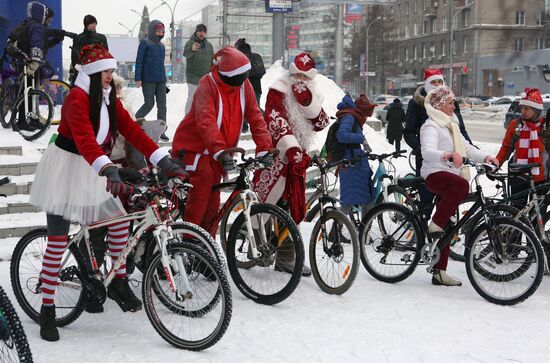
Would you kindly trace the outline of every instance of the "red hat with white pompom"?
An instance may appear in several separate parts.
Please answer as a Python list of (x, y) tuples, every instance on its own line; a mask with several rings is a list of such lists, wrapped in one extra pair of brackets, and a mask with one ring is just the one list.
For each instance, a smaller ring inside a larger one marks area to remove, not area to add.
[(443, 80), (443, 76), (440, 70), (438, 69), (426, 69), (424, 75), (424, 79), (425, 83), (429, 83), (433, 81), (434, 80)]
[(313, 79), (316, 77), (317, 73), (316, 65), (314, 59), (307, 53), (304, 52), (295, 57), (294, 62), (290, 64), (289, 69), (290, 74), (294, 75), (295, 74), (302, 74), (306, 76), (311, 79)]
[(117, 69), (117, 62), (115, 58), (111, 55), (107, 49), (98, 44), (91, 44), (85, 46), (80, 50), (79, 57), (79, 70), (89, 76), (89, 75), (103, 71), (112, 69), (115, 70)]
[(221, 75), (228, 77), (233, 77), (245, 73), (251, 69), (251, 64), (246, 55), (235, 48), (231, 46), (226, 46), (218, 51), (213, 58), (213, 63), (217, 65), (218, 71)]
[(543, 103), (541, 95), (540, 90), (535, 88), (525, 88), (524, 92), (521, 95), (521, 99), (519, 102), (519, 106), (523, 105), (531, 107), (539, 110), (543, 110)]

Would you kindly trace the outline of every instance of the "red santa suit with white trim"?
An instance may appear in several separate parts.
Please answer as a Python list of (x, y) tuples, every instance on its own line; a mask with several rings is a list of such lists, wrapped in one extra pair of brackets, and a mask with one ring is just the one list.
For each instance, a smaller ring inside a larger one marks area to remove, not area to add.
[[(175, 134), (172, 149), (174, 157), (182, 157), (190, 176), (190, 182), (193, 186), (189, 193), (184, 220), (200, 225), (207, 230), (220, 205), (220, 191), (212, 191), (212, 185), (219, 183), (224, 173), (223, 168), (217, 158), (224, 149), (237, 146), (244, 117), (248, 120), (253, 140), (256, 145), (256, 155), (261, 156), (272, 148), (271, 139), (256, 100), (253, 88), (247, 77), (251, 66), (249, 60), (243, 53), (232, 47), (224, 47), (214, 55), (214, 63), (209, 74), (202, 77), (198, 84), (190, 110), (178, 127)], [(217, 226), (213, 226), (209, 232), (215, 237)]]
[(307, 154), (308, 149), (316, 133), (326, 127), (329, 123), (329, 119), (322, 107), (322, 99), (315, 88), (315, 78), (317, 73), (314, 60), (306, 53), (300, 53), (289, 67), (289, 74), (276, 81), (270, 88), (267, 97), (264, 116), (275, 147), (280, 151), (279, 156), (272, 167), (257, 171), (253, 179), (254, 189), (261, 201), (274, 204), (282, 199), (287, 201), (290, 209), (290, 213), (295, 222), (299, 223), (303, 220), (305, 212), (305, 175), (310, 163), (310, 158)]

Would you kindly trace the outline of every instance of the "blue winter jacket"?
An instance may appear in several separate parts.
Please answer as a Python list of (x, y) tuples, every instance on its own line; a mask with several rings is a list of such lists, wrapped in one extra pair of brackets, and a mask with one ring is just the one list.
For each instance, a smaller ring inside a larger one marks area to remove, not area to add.
[(28, 24), (26, 27), (26, 41), (23, 42), (22, 51), (29, 55), (32, 60), (39, 61), (43, 60), (44, 56), (44, 23), (46, 18), (47, 8), (46, 6), (38, 2), (33, 1), (27, 4), (27, 18)]
[(155, 25), (162, 24), (159, 20), (154, 20), (149, 25), (148, 36), (140, 42), (138, 49), (135, 66), (135, 81), (149, 82), (162, 83), (166, 83), (166, 77), (164, 65), (165, 55), (165, 46), (161, 42), (159, 38), (155, 33)]
[[(340, 169), (339, 175), (340, 181), (340, 201), (342, 205), (350, 205), (369, 204), (373, 199), (372, 176), (372, 172), (367, 158), (359, 158), (367, 153), (361, 148), (350, 149), (345, 150), (344, 158), (349, 159), (358, 159), (354, 166)], [(348, 114), (341, 118), (340, 125), (336, 135), (337, 141), (344, 144), (362, 144), (365, 139), (362, 128), (358, 123), (353, 131), (354, 126), (357, 122), (353, 116)], [(338, 110), (356, 109), (356, 106), (351, 97), (346, 95), (337, 106)]]

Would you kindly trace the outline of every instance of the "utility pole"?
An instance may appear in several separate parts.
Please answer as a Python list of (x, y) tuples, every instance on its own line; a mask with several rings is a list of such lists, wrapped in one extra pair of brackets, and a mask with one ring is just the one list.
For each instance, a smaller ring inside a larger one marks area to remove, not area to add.
[(453, 54), (454, 50), (453, 43), (454, 32), (453, 31), (453, 27), (452, 4), (455, 2), (451, 0), (447, 1), (448, 11), (447, 17), (449, 38), (448, 40), (449, 58), (449, 81), (448, 83), (451, 90), (453, 90)]
[(336, 34), (335, 41), (336, 45), (335, 52), (335, 83), (339, 86), (341, 86), (343, 81), (343, 24), (345, 7), (344, 3), (336, 6), (338, 6), (337, 15)]
[(382, 19), (382, 18), (383, 17), (379, 16), (366, 25), (366, 40), (365, 63), (366, 61), (365, 69), (366, 73), (365, 78), (365, 93), (368, 97), (369, 93), (369, 78), (368, 74), (369, 70), (369, 30), (372, 25), (376, 22)]
[(228, 37), (229, 39), (228, 32), (228, 11), (229, 3), (228, 5), (229, 0), (223, 0), (223, 5), (222, 9), (223, 13), (222, 32), (222, 46), (224, 47), (228, 45)]
[(273, 29), (273, 34), (272, 57), (272, 63), (283, 58), (285, 45), (284, 44), (284, 35), (285, 31), (284, 26), (284, 13), (273, 13), (272, 25)]
[(176, 47), (175, 30), (174, 13), (179, 0), (177, 0), (172, 8), (166, 1), (162, 0), (162, 4), (166, 5), (170, 10), (171, 14), (171, 22), (170, 26), (171, 32), (171, 61), (172, 75), (171, 79), (172, 83), (175, 83), (176, 58)]

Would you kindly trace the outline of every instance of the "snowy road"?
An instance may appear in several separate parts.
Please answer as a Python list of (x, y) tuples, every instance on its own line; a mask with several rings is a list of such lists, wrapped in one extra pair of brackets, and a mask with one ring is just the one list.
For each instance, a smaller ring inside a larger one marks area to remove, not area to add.
[(482, 120), (470, 120), (466, 119), (465, 122), (466, 129), (468, 133), (472, 140), (477, 141), (487, 142), (500, 144), (504, 137), (506, 129), (502, 126), (503, 123), (480, 121)]

